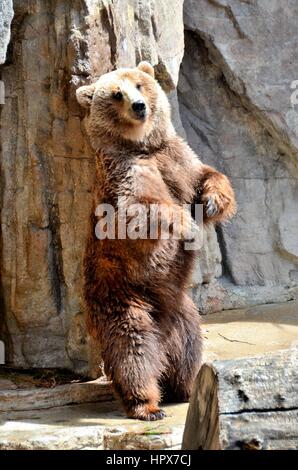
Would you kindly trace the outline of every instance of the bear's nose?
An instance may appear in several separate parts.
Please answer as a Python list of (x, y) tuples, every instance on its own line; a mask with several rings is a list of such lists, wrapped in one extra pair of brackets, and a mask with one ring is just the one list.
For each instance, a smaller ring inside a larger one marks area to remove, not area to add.
[(145, 111), (146, 107), (145, 102), (141, 100), (138, 100), (132, 104), (132, 108), (137, 114), (141, 114)]

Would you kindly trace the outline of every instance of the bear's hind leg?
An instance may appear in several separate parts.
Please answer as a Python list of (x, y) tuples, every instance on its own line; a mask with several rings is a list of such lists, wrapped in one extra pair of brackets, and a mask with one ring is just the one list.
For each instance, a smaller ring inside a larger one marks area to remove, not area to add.
[(148, 421), (162, 419), (165, 415), (164, 411), (159, 408), (160, 392), (158, 381), (164, 369), (165, 360), (160, 350), (158, 334), (155, 330), (148, 306), (144, 304), (138, 303), (118, 312), (114, 311), (107, 317), (102, 330), (103, 357), (107, 376), (112, 379), (114, 390), (121, 400), (128, 416), (129, 417)]
[(168, 365), (162, 382), (163, 392), (163, 400), (166, 402), (184, 402), (188, 401), (192, 391), (194, 381), (200, 369), (202, 358), (202, 338), (199, 313), (191, 298), (183, 292), (181, 302), (178, 303), (173, 318), (172, 326), (171, 330), (167, 332), (166, 353), (168, 361)]

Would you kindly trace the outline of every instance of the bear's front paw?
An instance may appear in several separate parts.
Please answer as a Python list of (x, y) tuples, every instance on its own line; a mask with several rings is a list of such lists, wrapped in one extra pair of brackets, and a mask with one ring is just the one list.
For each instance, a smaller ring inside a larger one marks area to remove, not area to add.
[(217, 174), (217, 178), (213, 181), (207, 180), (203, 188), (200, 200), (203, 205), (203, 211), (204, 221), (207, 222), (217, 223), (231, 218), (236, 213), (236, 204), (233, 190), (228, 179), (222, 174), (220, 179)]

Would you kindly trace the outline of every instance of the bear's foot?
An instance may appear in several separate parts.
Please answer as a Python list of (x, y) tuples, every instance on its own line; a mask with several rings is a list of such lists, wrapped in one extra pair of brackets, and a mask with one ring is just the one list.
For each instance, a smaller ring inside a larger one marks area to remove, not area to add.
[(137, 406), (127, 414), (130, 418), (142, 420), (147, 421), (153, 421), (160, 420), (166, 417), (166, 413), (161, 409), (160, 410), (157, 406), (151, 405), (145, 404), (147, 405), (141, 405)]

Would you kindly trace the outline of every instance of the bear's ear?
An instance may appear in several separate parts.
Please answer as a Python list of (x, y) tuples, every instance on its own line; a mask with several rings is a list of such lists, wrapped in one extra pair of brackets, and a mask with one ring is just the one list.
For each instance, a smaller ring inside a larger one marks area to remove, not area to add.
[(141, 62), (140, 62), (137, 68), (143, 72), (144, 72), (148, 74), (154, 78), (155, 75), (153, 66), (148, 62), (147, 61), (143, 61)]
[(92, 100), (95, 89), (95, 85), (93, 83), (92, 85), (82, 86), (76, 90), (76, 96), (77, 100), (82, 107), (89, 108), (91, 105)]

